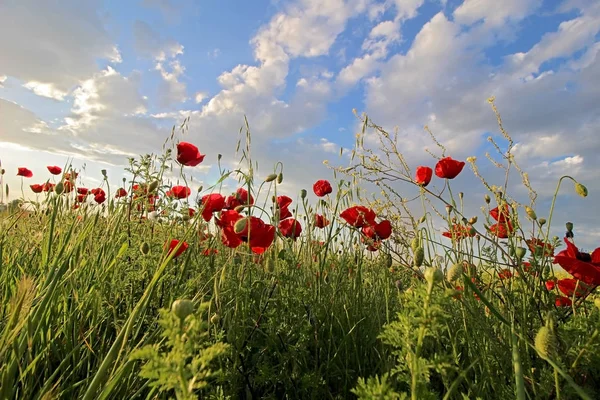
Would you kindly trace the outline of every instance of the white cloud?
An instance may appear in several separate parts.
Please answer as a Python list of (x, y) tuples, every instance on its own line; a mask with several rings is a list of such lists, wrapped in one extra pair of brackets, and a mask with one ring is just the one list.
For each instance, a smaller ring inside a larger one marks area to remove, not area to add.
[(194, 96), (195, 101), (197, 104), (202, 103), (205, 99), (209, 97), (209, 96), (208, 92), (202, 91), (198, 91)]
[(186, 85), (178, 79), (184, 74), (185, 69), (179, 60), (172, 60), (166, 67), (165, 63), (159, 62), (156, 64), (155, 69), (160, 72), (160, 74), (163, 80), (158, 87), (158, 102), (161, 107), (168, 107), (175, 104), (185, 102), (187, 99), (187, 94)]
[(52, 86), (56, 92), (67, 93), (80, 81), (90, 76), (98, 70), (96, 63), (98, 59), (116, 60), (115, 46), (98, 14), (99, 1), (86, 1), (68, 0), (57, 2), (43, 2), (32, 0), (1, 2), (0, 1), (0, 54), (4, 55), (0, 64), (0, 74), (13, 77), (24, 82), (35, 82)]
[(68, 93), (57, 89), (53, 84), (46, 84), (34, 81), (31, 81), (24, 84), (23, 86), (28, 89), (32, 91), (39, 96), (50, 98), (60, 101), (64, 100), (65, 97)]
[(454, 15), (458, 23), (470, 25), (483, 19), (486, 25), (493, 27), (498, 27), (511, 20), (519, 20), (528, 15), (542, 4), (542, 0), (505, 0), (501, 2), (494, 0), (466, 0), (455, 10)]
[(134, 48), (140, 55), (151, 58), (157, 61), (164, 62), (165, 60), (174, 58), (179, 55), (182, 54), (184, 49), (182, 45), (176, 41), (171, 39), (165, 39), (147, 23), (143, 21), (135, 20), (133, 28)]

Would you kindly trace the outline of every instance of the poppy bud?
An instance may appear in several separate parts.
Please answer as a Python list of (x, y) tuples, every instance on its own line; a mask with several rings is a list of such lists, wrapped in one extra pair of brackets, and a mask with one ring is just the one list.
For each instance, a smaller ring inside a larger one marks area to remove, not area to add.
[(143, 242), (140, 247), (140, 250), (142, 254), (147, 255), (149, 253), (150, 249), (149, 244), (147, 242)]
[(5, 173), (5, 169), (0, 169), (0, 175), (4, 175)]
[(217, 324), (220, 320), (220, 315), (217, 313), (214, 313), (210, 319), (211, 324)]
[(574, 227), (572, 222), (567, 222), (566, 224), (566, 228), (568, 232), (572, 232), (573, 228)]
[(534, 343), (535, 343), (535, 348), (539, 356), (543, 359), (547, 359), (554, 354), (557, 346), (556, 337), (552, 331), (548, 326), (542, 326), (536, 335)]
[(280, 184), (282, 183), (283, 179), (283, 174), (280, 172), (277, 177), (277, 183)]
[(107, 176), (107, 171), (106, 169), (102, 169), (101, 172), (101, 174), (104, 175), (102, 176), (106, 178)]
[(583, 185), (579, 183), (576, 183), (575, 185), (575, 189), (576, 193), (582, 197), (587, 197), (588, 193), (588, 192), (587, 188)]
[(415, 237), (412, 241), (411, 244), (411, 248), (415, 253), (417, 250), (420, 246), (420, 239), (419, 237)]
[(451, 213), (453, 210), (453, 206), (451, 205), (446, 205), (446, 209), (448, 213)]
[(150, 183), (149, 188), (148, 187), (149, 192), (153, 192), (157, 189), (159, 185), (159, 181), (156, 180)]
[(492, 201), (491, 200), (490, 196), (486, 194), (484, 197), (485, 202), (488, 204)]
[(247, 218), (242, 218), (235, 223), (234, 228), (234, 232), (237, 234), (241, 233), (246, 227), (247, 225)]
[(392, 254), (387, 253), (386, 256), (386, 266), (389, 268), (391, 268), (393, 263), (393, 259), (391, 255)]
[(441, 270), (435, 267), (429, 267), (424, 271), (424, 276), (427, 282), (431, 285), (442, 280), (443, 278), (443, 274)]
[(203, 187), (203, 186), (200, 186), (198, 189), (199, 194), (201, 191), (202, 193)]
[(64, 184), (61, 182), (60, 182), (54, 187), (54, 191), (59, 195), (63, 193), (64, 189)]
[(520, 260), (524, 257), (526, 253), (526, 249), (522, 247), (517, 247), (515, 250), (515, 254), (518, 259)]
[(535, 221), (537, 218), (537, 216), (535, 212), (531, 207), (527, 206), (525, 206), (525, 210), (528, 217)]
[(463, 269), (462, 263), (456, 263), (449, 268), (447, 272), (447, 280), (451, 282), (453, 282), (459, 279), (462, 275), (464, 270)]
[(240, 205), (236, 207), (235, 208), (234, 210), (239, 213), (240, 212), (241, 212), (247, 207), (244, 205)]
[(542, 226), (547, 222), (545, 218), (540, 218), (538, 221), (540, 225), (541, 226)]
[(222, 157), (222, 154), (219, 153), (217, 157), (218, 159), (218, 161), (220, 161)]
[(176, 300), (172, 303), (171, 310), (176, 316), (182, 320), (186, 318), (186, 317), (194, 312), (194, 304), (191, 300), (183, 299), (179, 299), (181, 300)]
[(420, 224), (422, 223), (425, 222), (426, 219), (426, 215), (424, 215), (420, 218), (419, 223)]
[(300, 192), (302, 200), (303, 199), (305, 199), (307, 195), (307, 193), (306, 189), (302, 189)]
[(478, 220), (477, 216), (475, 216), (473, 217), (468, 220), (468, 222), (470, 225), (474, 225)]
[(269, 183), (270, 182), (275, 181), (273, 180), (277, 179), (277, 174), (273, 174), (275, 173), (269, 175), (265, 178), (265, 182)]
[(424, 249), (421, 247), (420, 247), (416, 249), (414, 256), (414, 264), (417, 268), (418, 267), (422, 266), (424, 259), (424, 254), (425, 256)]
[(464, 193), (463, 192), (459, 192), (459, 194), (458, 194), (460, 199), (462, 200), (464, 196)]

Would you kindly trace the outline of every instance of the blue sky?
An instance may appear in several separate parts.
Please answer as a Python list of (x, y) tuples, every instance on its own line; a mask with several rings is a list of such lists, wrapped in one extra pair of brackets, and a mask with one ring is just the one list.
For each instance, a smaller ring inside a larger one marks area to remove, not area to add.
[[(278, 160), (286, 164), (286, 188), (292, 192), (308, 186), (316, 179), (332, 175), (321, 161), (349, 162), (338, 158), (339, 147), (351, 148), (360, 124), (351, 111), (365, 112), (379, 125), (391, 130), (399, 126), (401, 146), (412, 166), (435, 163), (425, 149), (435, 149), (422, 128), (427, 124), (455, 158), (475, 156), (482, 160), (491, 149), (486, 136), (500, 137), (495, 119), (486, 100), (493, 95), (517, 147), (514, 154), (539, 188), (541, 203), (547, 203), (555, 181), (565, 169), (587, 184), (591, 192), (600, 188), (597, 132), (600, 98), (600, 3), (596, 0), (312, 0), (195, 1), (189, 0), (75, 1), (8, 0), (0, 3), (0, 134), (0, 160), (8, 172), (4, 180), (16, 188), (21, 183), (13, 173), (18, 166), (31, 166), (36, 180), (45, 179), (45, 164), (64, 164), (69, 156), (77, 166), (86, 165), (91, 185), (100, 178), (99, 169), (106, 168), (119, 181), (129, 155), (159, 151), (172, 126), (191, 116), (190, 129), (185, 139), (196, 143), (208, 158), (194, 173), (195, 179), (208, 185), (217, 179), (215, 165), (219, 152), (227, 166), (236, 166), (235, 143), (244, 115), (248, 116), (254, 139), (253, 155), (261, 164), (260, 174), (267, 175)], [(481, 165), (493, 182), (501, 177), (492, 167)], [(581, 218), (591, 236), (600, 239), (590, 220)], [(563, 201), (567, 209), (578, 200), (567, 195)], [(467, 188), (475, 182), (466, 178), (462, 184)]]

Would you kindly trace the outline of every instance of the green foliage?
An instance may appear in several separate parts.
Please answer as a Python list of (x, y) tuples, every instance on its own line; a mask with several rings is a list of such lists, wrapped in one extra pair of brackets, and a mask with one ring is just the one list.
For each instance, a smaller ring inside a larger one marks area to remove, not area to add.
[[(203, 321), (203, 313), (188, 315), (183, 321), (173, 311), (162, 309), (159, 312), (160, 317), (158, 322), (163, 331), (162, 336), (165, 343), (159, 344), (147, 345), (131, 353), (130, 360), (141, 360), (145, 362), (140, 371), (140, 376), (150, 381), (149, 386), (157, 387), (160, 392), (169, 392), (174, 391), (178, 399), (190, 399), (197, 398), (197, 393), (208, 386), (222, 371), (214, 369), (216, 361), (226, 353), (228, 346), (220, 342), (211, 344), (208, 332), (208, 324)], [(205, 311), (209, 305), (205, 303), (200, 306), (200, 311)]]

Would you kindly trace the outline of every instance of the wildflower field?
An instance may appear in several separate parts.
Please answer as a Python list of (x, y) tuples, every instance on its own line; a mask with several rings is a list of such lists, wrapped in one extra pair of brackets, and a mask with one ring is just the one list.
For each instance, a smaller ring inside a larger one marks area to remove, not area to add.
[[(114, 188), (106, 175), (100, 187), (84, 187), (85, 177), (69, 166), (49, 166), (47, 171), (30, 171), (26, 165), (4, 166), (3, 174), (19, 174), (23, 180), (22, 194), (17, 188), (1, 188), (7, 205), (0, 213), (0, 399), (347, 399), (596, 399), (600, 397), (600, 297), (595, 297), (600, 280), (600, 248), (590, 254), (577, 250), (576, 224), (551, 219), (560, 202), (553, 201), (550, 209), (538, 208), (526, 173), (520, 170), (511, 153), (512, 141), (498, 122), (508, 145), (498, 149), (498, 167), (517, 172), (531, 195), (527, 203), (511, 198), (507, 182), (492, 184), (479, 175), (476, 159), (457, 160), (443, 152), (429, 165), (408, 165), (394, 136), (363, 117), (364, 129), (352, 150), (352, 167), (332, 168), (332, 175), (305, 183), (319, 201), (310, 203), (306, 190), (286, 194), (279, 187), (285, 180), (284, 162), (259, 175), (251, 156), (249, 134), (240, 139), (242, 158), (239, 169), (227, 171), (210, 187), (197, 188), (187, 179), (191, 170), (205, 161), (200, 149), (183, 133), (170, 136), (163, 153), (130, 160), (130, 177)], [(477, 175), (488, 192), (481, 200), (482, 211), (463, 209), (464, 194), (452, 192), (452, 183), (470, 173)], [(572, 176), (557, 179), (557, 191), (573, 191), (585, 198), (588, 190)], [(368, 129), (379, 141), (379, 148), (365, 148), (362, 138)], [(407, 200), (396, 185), (411, 185), (419, 195)], [(376, 200), (363, 194), (360, 184), (383, 192)], [(550, 237), (552, 225), (566, 226), (565, 238)], [(236, 191), (222, 191), (226, 178), (240, 183)], [(589, 198), (581, 200), (585, 207), (594, 207)], [(436, 228), (441, 222), (447, 228), (441, 235)]]

